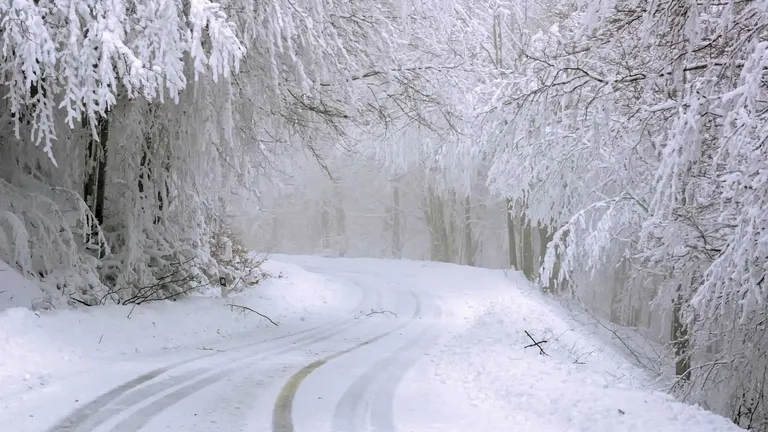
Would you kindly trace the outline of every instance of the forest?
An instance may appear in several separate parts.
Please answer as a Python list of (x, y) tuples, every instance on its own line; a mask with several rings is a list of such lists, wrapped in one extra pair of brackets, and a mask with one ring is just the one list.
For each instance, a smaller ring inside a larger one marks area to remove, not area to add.
[(574, 301), (599, 318), (633, 330), (664, 347), (662, 352), (638, 354), (637, 360), (657, 372), (677, 398), (726, 416), (745, 429), (768, 430), (768, 303), (768, 0), (394, 0), (341, 2), (317, 0), (0, 0), (0, 260), (41, 285), (47, 294), (31, 307), (42, 309), (169, 301), (215, 285), (223, 294), (261, 276), (256, 261), (246, 251), (426, 260), (520, 270), (546, 293)]

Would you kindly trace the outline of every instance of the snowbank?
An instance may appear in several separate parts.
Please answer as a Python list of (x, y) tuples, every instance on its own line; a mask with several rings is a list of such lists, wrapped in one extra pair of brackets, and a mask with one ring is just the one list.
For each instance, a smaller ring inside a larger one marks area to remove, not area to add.
[(202, 352), (190, 350), (220, 347), (270, 335), (274, 328), (268, 321), (250, 312), (234, 310), (228, 304), (247, 306), (264, 314), (281, 324), (281, 330), (308, 325), (312, 321), (336, 316), (355, 307), (360, 297), (358, 290), (338, 286), (328, 279), (290, 264), (267, 262), (264, 267), (273, 277), (230, 298), (194, 297), (176, 301), (150, 303), (136, 307), (111, 305), (73, 310), (35, 311), (21, 306), (29, 306), (29, 298), (39, 294), (24, 278), (3, 275), (1, 291), (14, 292), (14, 300), (0, 304), (0, 318), (0, 401), (4, 402), (29, 390), (44, 387), (51, 381), (91, 371), (103, 364), (116, 364), (129, 358), (132, 364), (144, 360), (150, 365), (155, 360), (197, 355)]
[(19, 307), (32, 308), (45, 307), (45, 295), (38, 285), (34, 282), (25, 278), (15, 269), (0, 259), (0, 312), (10, 308)]
[[(652, 387), (649, 374), (627, 360), (625, 353), (615, 346), (608, 344), (591, 329), (578, 323), (563, 309), (531, 287), (515, 275), (512, 283), (499, 271), (494, 278), (490, 273), (476, 282), (495, 293), (472, 308), (481, 312), (474, 315), (466, 329), (455, 333), (430, 355), (433, 360), (428, 369), (437, 388), (443, 388), (442, 393), (460, 393), (471, 404), (485, 410), (495, 406), (487, 415), (503, 415), (504, 421), (495, 420), (499, 431), (506, 430), (499, 424), (514, 425), (515, 431), (587, 431), (591, 432), (640, 431), (736, 431), (741, 430), (728, 420), (699, 408), (678, 402), (671, 396)], [(542, 346), (547, 355), (542, 355), (536, 347), (524, 348), (532, 343), (525, 330), (538, 341), (547, 340)], [(493, 288), (507, 285), (503, 290)]]

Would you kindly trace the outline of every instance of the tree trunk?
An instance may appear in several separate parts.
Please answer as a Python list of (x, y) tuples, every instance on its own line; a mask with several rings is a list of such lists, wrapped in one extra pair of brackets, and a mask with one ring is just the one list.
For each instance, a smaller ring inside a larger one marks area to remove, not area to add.
[[(552, 242), (554, 235), (552, 230), (547, 226), (543, 224), (538, 224), (539, 240), (539, 249), (537, 253), (536, 264), (536, 274), (540, 276), (540, 269), (543, 264), (549, 244)], [(557, 284), (556, 272), (546, 284), (543, 288), (548, 291), (552, 292), (556, 292)], [(557, 261), (553, 267), (553, 271), (559, 271), (559, 266)], [(543, 280), (541, 284), (545, 284)]]
[(682, 286), (679, 284), (677, 295), (674, 301), (673, 306), (672, 332), (671, 337), (674, 347), (676, 360), (675, 365), (675, 374), (683, 381), (690, 381), (690, 365), (688, 331), (686, 323), (682, 320), (682, 307), (683, 303), (682, 290)]
[(528, 221), (523, 222), (522, 243), (522, 269), (525, 276), (530, 279), (533, 278), (534, 272), (533, 267), (534, 269), (533, 239), (533, 235), (531, 223)]
[(426, 219), (430, 235), (431, 253), (431, 261), (449, 262), (449, 257), (447, 253), (447, 239), (448, 235), (445, 220), (445, 212), (443, 200), (438, 196), (430, 186), (427, 192), (427, 196), (425, 205)]
[(321, 225), (321, 248), (323, 252), (327, 252), (330, 248), (330, 215), (324, 200), (321, 204), (321, 213), (320, 217)]
[(393, 185), (393, 197), (392, 220), (392, 256), (398, 259), (402, 257), (402, 248), (401, 219), (400, 198), (398, 185)]
[(513, 212), (512, 200), (508, 199), (507, 198), (506, 203), (507, 234), (508, 240), (509, 265), (515, 269), (519, 270), (518, 256), (517, 251), (517, 244)]
[(337, 196), (337, 201), (335, 205), (336, 230), (337, 252), (339, 256), (344, 257), (346, 254), (348, 246), (347, 244), (346, 225), (346, 219), (344, 210), (341, 199), (341, 195), (340, 192)]
[(446, 221), (446, 212), (448, 219), (448, 226), (444, 223), (442, 224), (441, 239), (443, 262), (452, 263), (458, 262), (454, 245), (454, 240), (457, 236), (457, 225), (454, 218), (455, 214), (453, 210), (455, 207), (455, 196), (449, 200), (451, 205), (447, 213), (445, 209), (444, 200), (440, 199), (440, 206), (443, 216), (443, 220)]
[[(689, 353), (690, 350), (687, 326), (683, 319), (683, 306), (685, 303), (683, 296), (683, 283), (677, 285), (677, 291), (673, 301), (672, 340), (675, 351), (675, 372), (682, 382), (686, 382), (690, 380), (690, 367), (691, 365)], [(688, 202), (687, 194), (683, 193), (681, 198), (680, 207), (685, 208)], [(691, 173), (689, 168), (686, 174), (686, 183)], [(687, 281), (688, 285), (693, 283), (692, 276)]]
[[(166, 198), (171, 194), (168, 180), (170, 175), (170, 162), (167, 153), (170, 143), (170, 139), (163, 123), (159, 121), (148, 127), (144, 132), (144, 140), (139, 170), (138, 190), (142, 197), (143, 202), (151, 202), (152, 197), (156, 200), (154, 209), (150, 209), (153, 215), (153, 225), (162, 224)], [(154, 119), (156, 113), (155, 105), (149, 107), (148, 115)], [(160, 157), (164, 160), (160, 166), (156, 162)], [(144, 212), (149, 210), (143, 207)], [(155, 193), (151, 196), (153, 188)]]
[[(93, 227), (91, 232), (86, 234), (86, 243), (90, 245), (94, 238), (98, 238), (98, 228), (104, 224), (104, 213), (106, 178), (107, 148), (108, 132), (109, 123), (107, 117), (100, 117), (97, 122), (96, 128), (97, 138), (89, 137), (86, 149), (86, 179), (84, 185), (83, 198), (92, 213), (98, 226)], [(98, 244), (99, 250), (98, 255), (101, 259), (105, 255), (104, 245)], [(90, 132), (90, 125), (87, 119), (83, 122), (84, 127)]]
[(469, 196), (465, 197), (464, 210), (464, 247), (466, 260), (466, 264), (470, 266), (475, 266), (475, 261), (476, 245), (475, 247), (471, 223), (471, 200)]
[(100, 156), (97, 168), (97, 180), (95, 200), (94, 213), (95, 216), (100, 225), (104, 222), (105, 189), (106, 185), (107, 144), (108, 140), (109, 124), (107, 117), (101, 117), (98, 122), (99, 140), (101, 148)]

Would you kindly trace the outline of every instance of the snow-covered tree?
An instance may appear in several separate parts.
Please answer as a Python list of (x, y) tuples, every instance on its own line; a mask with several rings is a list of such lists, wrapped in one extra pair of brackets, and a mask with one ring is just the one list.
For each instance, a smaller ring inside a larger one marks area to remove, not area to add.
[[(480, 134), (495, 149), (489, 182), (495, 191), (520, 202), (527, 217), (556, 230), (542, 268), (542, 282), (546, 284), (551, 274), (569, 282), (571, 291), (585, 302), (611, 299), (612, 316), (626, 323), (637, 323), (639, 311), (665, 321), (664, 340), (671, 340), (680, 393), (733, 417), (740, 424), (760, 429), (766, 417), (761, 410), (765, 344), (756, 343), (764, 332), (763, 279), (765, 272), (765, 172), (766, 150), (760, 134), (764, 126), (764, 43), (758, 33), (766, 18), (758, 3), (722, 3), (622, 1), (616, 2), (589, 1), (552, 5), (529, 17), (523, 27), (508, 26), (507, 37), (513, 47), (509, 66), (490, 87), (494, 92)], [(613, 284), (594, 281), (615, 280)]]
[(218, 233), (225, 232), (230, 209), (258, 196), (260, 179), (283, 164), (279, 159), (298, 147), (307, 149), (322, 165), (325, 149), (368, 133), (383, 134), (390, 121), (418, 121), (420, 111), (434, 110), (434, 98), (428, 95), (431, 74), (446, 70), (446, 63), (434, 63), (442, 52), (427, 56), (412, 49), (426, 33), (420, 25), (436, 17), (428, 12), (441, 2), (361, 2), (354, 4), (320, 1), (262, 3), (242, 0), (218, 4), (206, 0), (145, 2), (99, 1), (88, 2), (0, 2), (1, 87), (5, 96), (2, 156), (3, 178), (2, 258), (34, 277), (43, 279), (57, 297), (90, 304), (110, 299), (122, 302), (170, 297), (216, 280), (225, 269), (217, 263)]

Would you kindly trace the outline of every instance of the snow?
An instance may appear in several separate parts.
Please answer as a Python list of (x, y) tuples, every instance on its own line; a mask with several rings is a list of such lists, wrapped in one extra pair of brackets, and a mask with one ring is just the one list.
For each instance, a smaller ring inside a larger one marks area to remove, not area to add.
[[(627, 361), (626, 356), (613, 346), (605, 345), (588, 328), (582, 327), (538, 293), (521, 289), (509, 289), (486, 305), (467, 331), (455, 335), (438, 349), (434, 356), (438, 360), (421, 372), (441, 390), (429, 394), (461, 394), (473, 407), (496, 407), (495, 425), (485, 425), (477, 430), (554, 431), (702, 431), (726, 431), (739, 430), (729, 420), (676, 401), (670, 396), (653, 389), (645, 372)], [(533, 342), (525, 335), (526, 330), (538, 340), (547, 340), (543, 347), (547, 355), (541, 355), (535, 347), (523, 348)], [(447, 424), (433, 430), (446, 430)]]
[(44, 297), (43, 291), (32, 281), (23, 277), (20, 273), (0, 259), (0, 312), (10, 308), (18, 307), (25, 308), (36, 307)]
[[(531, 287), (519, 273), (404, 260), (350, 259), (276, 255), (265, 267), (276, 276), (231, 298), (202, 297), (130, 307), (112, 306), (36, 312), (23, 307), (28, 300), (1, 303), (0, 318), (0, 424), (11, 424), (16, 432), (45, 430), (76, 409), (119, 385), (162, 366), (174, 365), (166, 378), (142, 378), (117, 402), (100, 407), (102, 430), (275, 430), (269, 415), (292, 377), (312, 362), (325, 361), (300, 381), (291, 405), (295, 430), (380, 430), (390, 422), (402, 431), (688, 431), (740, 431), (725, 418), (679, 402), (655, 388), (652, 380), (614, 343), (607, 343), (592, 327), (583, 325), (567, 310)], [(2, 275), (4, 288), (21, 294), (35, 289), (11, 271)], [(243, 305), (266, 314), (281, 324), (278, 328), (254, 314), (232, 312), (227, 303)], [(346, 324), (300, 338), (295, 332), (334, 322)], [(545, 356), (532, 346), (525, 331), (544, 343)], [(361, 314), (375, 309), (388, 310), (393, 314)], [(294, 333), (282, 344), (269, 339)], [(267, 341), (263, 348), (255, 348), (256, 341)]]
[[(135, 307), (114, 305), (47, 312), (24, 308), (40, 289), (9, 268), (10, 279), (3, 272), (4, 302), (0, 304), (0, 418), (12, 411), (20, 400), (60, 388), (65, 380), (88, 375), (109, 365), (129, 376), (178, 359), (203, 354), (210, 349), (241, 345), (256, 330), (261, 337), (272, 336), (276, 330), (283, 332), (304, 324), (322, 321), (354, 306), (360, 294), (355, 290), (331, 284), (328, 279), (289, 264), (270, 262), (265, 265), (265, 270), (275, 276), (239, 295), (228, 298), (196, 297), (174, 302), (151, 303)], [(249, 312), (233, 311), (226, 303), (246, 306), (265, 314), (281, 325), (277, 330), (267, 321)]]

